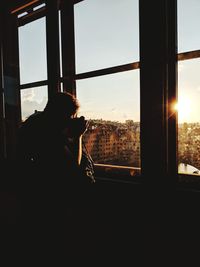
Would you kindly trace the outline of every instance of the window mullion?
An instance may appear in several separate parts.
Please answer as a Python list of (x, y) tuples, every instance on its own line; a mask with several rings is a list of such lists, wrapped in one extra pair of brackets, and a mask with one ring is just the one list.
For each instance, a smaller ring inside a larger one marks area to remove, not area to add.
[(177, 151), (177, 135), (178, 131), (177, 122), (177, 114), (174, 110), (173, 106), (177, 99), (177, 0), (168, 0), (167, 3), (167, 26), (168, 42), (167, 48), (168, 68), (168, 103), (167, 108), (168, 106), (168, 172), (169, 182), (175, 183), (177, 176), (178, 172)]
[[(167, 99), (166, 95), (167, 85), (167, 61), (166, 52), (167, 42), (166, 9), (166, 1), (156, 1), (156, 2), (141, 0), (140, 3), (140, 74), (141, 96), (141, 164), (142, 176), (152, 183), (160, 183), (164, 182), (167, 172), (167, 117), (166, 119), (167, 111)], [(150, 32), (151, 36), (149, 36), (149, 28)]]
[(59, 41), (59, 22), (57, 1), (47, 1), (46, 5), (47, 13), (46, 20), (47, 48), (47, 62), (48, 84), (48, 92), (49, 96), (60, 90), (60, 72)]
[(74, 26), (74, 8), (73, 1), (62, 1), (61, 8), (61, 31), (62, 53), (62, 61), (63, 83), (63, 90), (66, 91), (76, 94), (75, 85), (75, 47)]

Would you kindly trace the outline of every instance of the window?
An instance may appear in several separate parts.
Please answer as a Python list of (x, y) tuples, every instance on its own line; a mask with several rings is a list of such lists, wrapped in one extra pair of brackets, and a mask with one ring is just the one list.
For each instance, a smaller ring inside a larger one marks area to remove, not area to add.
[(74, 6), (75, 18), (75, 31), (76, 65), (76, 73), (80, 73), (129, 63), (139, 61), (139, 19), (138, 0), (115, 1), (115, 0), (106, 1), (96, 0), (86, 0), (79, 3)]
[[(20, 74), (21, 108), (21, 112), (22, 120), (26, 119), (30, 115), (37, 111), (41, 111), (45, 106), (47, 102), (48, 95), (47, 84), (47, 60), (46, 37), (46, 17), (44, 16), (34, 20), (23, 24), (18, 27), (19, 44), (19, 58)], [(41, 4), (41, 5), (34, 7), (32, 13), (37, 12), (41, 9), (45, 8), (45, 4)], [(23, 12), (24, 16), (17, 15), (18, 17), (23, 19), (27, 16), (26, 12)]]
[[(190, 174), (189, 178), (200, 176), (200, 160), (199, 156), (200, 144), (199, 138), (200, 128), (198, 99), (200, 94), (198, 72), (200, 61), (200, 40), (198, 36), (200, 2), (196, 0), (178, 0), (176, 14), (176, 1), (158, 1), (154, 3), (149, 1), (127, 0), (111, 0), (107, 1), (97, 0), (69, 1), (48, 2), (40, 8), (35, 6), (32, 11), (33, 15), (30, 21), (30, 10), (23, 10), (24, 15), (18, 13), (18, 19), (23, 21), (19, 28), (20, 84), (22, 118), (25, 118), (36, 110), (42, 110), (51, 90), (74, 91), (80, 101), (81, 107), (79, 115), (84, 115), (90, 122), (90, 126), (84, 137), (84, 141), (94, 160), (97, 167), (105, 173), (114, 173), (115, 179), (119, 173), (121, 178), (124, 171), (129, 176), (145, 177), (150, 174), (160, 177), (170, 174), (187, 177), (181, 174)], [(178, 103), (171, 110), (171, 105), (177, 96), (176, 87), (178, 82)], [(176, 34), (178, 38), (178, 56), (176, 49)], [(55, 32), (50, 37), (48, 32)], [(56, 12), (52, 11), (56, 6)], [(178, 72), (175, 71), (178, 64)], [(57, 70), (56, 76), (52, 77)], [(49, 26), (49, 19), (52, 18)]]
[(20, 84), (29, 83), (42, 80), (47, 80), (47, 70), (46, 47), (46, 18), (44, 17), (37, 20), (24, 25), (24, 26), (19, 27), (19, 48), (20, 70)]
[(76, 92), (81, 104), (80, 114), (90, 120), (90, 126), (84, 137), (87, 146), (96, 164), (110, 165), (131, 167), (138, 171), (133, 173), (138, 175), (140, 168), (140, 101), (139, 62), (139, 9), (137, 0), (117, 1), (86, 0), (74, 5), (75, 37), (76, 85)]
[(200, 9), (200, 2), (197, 0), (189, 0), (191, 1), (183, 0), (178, 0), (177, 2), (178, 18), (178, 52), (180, 53), (189, 51), (198, 50), (199, 48), (199, 38), (197, 33), (199, 29), (200, 19), (199, 15)]
[[(91, 121), (90, 131), (86, 132), (85, 137), (87, 140), (87, 145), (96, 163), (106, 163), (108, 164), (140, 167), (140, 131), (139, 96), (139, 74), (137, 69), (136, 70), (118, 73), (85, 79), (77, 81), (77, 94), (79, 99), (81, 99), (81, 114), (86, 114), (86, 118)], [(103, 154), (107, 148), (106, 156), (104, 159)], [(102, 144), (102, 152), (98, 147)], [(91, 141), (91, 136), (94, 139)]]
[(195, 0), (190, 1), (182, 0), (178, 0), (178, 50), (179, 54), (178, 73), (178, 103), (177, 107), (178, 113), (178, 153), (179, 173), (183, 174), (200, 175), (200, 110), (199, 106), (200, 94), (200, 80), (198, 71), (200, 67), (200, 50), (199, 52), (200, 44), (200, 39), (197, 33), (200, 23), (199, 13), (200, 9), (200, 2)]
[(42, 111), (44, 108), (47, 102), (48, 97), (47, 86), (42, 86), (40, 87), (30, 88), (21, 90), (21, 101), (22, 105), (21, 106), (22, 116), (22, 120), (25, 120), (28, 116), (32, 114), (36, 111)]

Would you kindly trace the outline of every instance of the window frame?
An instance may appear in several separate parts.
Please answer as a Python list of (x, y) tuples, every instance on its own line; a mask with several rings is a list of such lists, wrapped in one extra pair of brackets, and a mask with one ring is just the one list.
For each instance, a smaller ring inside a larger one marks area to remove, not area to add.
[[(123, 180), (135, 182), (136, 182), (139, 178), (141, 183), (143, 180), (140, 173), (141, 169), (142, 168), (123, 166), (112, 165), (106, 164), (95, 164), (95, 167), (97, 172), (99, 176), (103, 177), (107, 177), (108, 179)], [(75, 51), (74, 53), (74, 82), (78, 81), (83, 79), (94, 78), (99, 77), (103, 75), (115, 74), (120, 73), (126, 71), (136, 70), (140, 69), (140, 62), (138, 61), (120, 65), (104, 68), (99, 69), (76, 74), (75, 67)], [(73, 9), (73, 15), (72, 13), (73, 21), (73, 25), (74, 23), (74, 6)], [(83, 0), (81, 1), (75, 1), (74, 5), (80, 2), (85, 1)], [(132, 176), (133, 172), (136, 175)], [(74, 42), (74, 47), (75, 45), (75, 40)], [(73, 27), (74, 29), (74, 24)], [(141, 154), (140, 157), (141, 159)]]
[[(18, 17), (17, 22), (17, 26), (18, 28), (25, 25), (42, 18), (46, 16), (47, 14), (47, 12), (46, 7), (44, 7), (40, 8), (35, 11), (34, 12), (34, 8), (43, 3), (45, 2), (43, 1), (37, 1), (30, 5), (24, 7), (16, 11), (17, 12), (11, 11), (11, 14), (13, 14)], [(48, 79), (46, 80), (42, 80), (33, 82), (25, 83), (20, 83), (19, 81), (20, 100), (20, 104), (21, 102), (21, 90), (28, 89), (36, 88), (42, 86), (48, 86)], [(27, 15), (26, 15), (19, 17), (20, 14), (24, 13), (27, 12)], [(19, 36), (18, 38), (18, 44), (19, 42)], [(21, 104), (20, 106), (20, 111), (21, 109)]]
[[(51, 27), (51, 23), (55, 24), (54, 30), (47, 40), (47, 46), (51, 39), (55, 41), (56, 52), (51, 60), (50, 51), (52, 47), (48, 49), (48, 79), (45, 81), (39, 81), (32, 83), (20, 85), (20, 90), (35, 86), (48, 85), (48, 91), (50, 96), (54, 89), (60, 91), (60, 84), (63, 83), (63, 91), (69, 91), (76, 94), (76, 80), (84, 79), (136, 69), (140, 69), (141, 111), (141, 137), (140, 141), (141, 149), (141, 175), (137, 178), (126, 176), (123, 181), (137, 182), (140, 181), (148, 184), (169, 186), (172, 188), (185, 186), (197, 188), (200, 180), (192, 175), (188, 175), (178, 174), (177, 153), (177, 135), (178, 131), (177, 114), (172, 112), (170, 108), (170, 104), (177, 99), (177, 62), (183, 60), (191, 59), (200, 57), (200, 50), (191, 51), (177, 54), (177, 0), (163, 0), (155, 3), (144, 0), (139, 0), (139, 8), (140, 62), (134, 62), (117, 66), (76, 74), (75, 69), (74, 21), (74, 13), (73, 8), (75, 4), (85, 0), (77, 1), (62, 1), (57, 4), (49, 4), (47, 9), (38, 10), (31, 16), (30, 14), (17, 20), (20, 26), (21, 25), (46, 15), (48, 19), (53, 15), (55, 19), (47, 25), (47, 29)], [(58, 9), (61, 13), (61, 31), (62, 69), (63, 76), (61, 78), (58, 70), (59, 60), (59, 37), (56, 32), (58, 29)], [(151, 37), (149, 40), (149, 28), (153, 29)], [(110, 179), (102, 171), (102, 178)], [(51, 69), (52, 63), (55, 63), (56, 68)], [(157, 105), (157, 111), (152, 107)], [(118, 179), (116, 174), (113, 179)], [(101, 171), (104, 168), (100, 166)]]
[[(182, 187), (191, 188), (195, 187), (196, 188), (200, 189), (200, 175), (196, 174), (188, 174), (178, 173), (179, 183)], [(200, 58), (200, 50), (194, 50), (185, 52), (177, 53), (177, 58), (178, 62)]]
[[(199, 190), (200, 188), (200, 175), (194, 174), (188, 174), (178, 173), (178, 183), (181, 188), (188, 189), (194, 189), (194, 188)], [(177, 62), (199, 58), (200, 58), (200, 49), (196, 49), (198, 50), (192, 50), (184, 52), (178, 53), (178, 50), (177, 53)], [(177, 11), (176, 13), (178, 16), (178, 3), (176, 3), (176, 7)], [(178, 33), (178, 20), (177, 22), (177, 35)], [(178, 79), (178, 66), (177, 68), (177, 81)], [(177, 130), (177, 135), (178, 133), (178, 128)]]
[[(59, 40), (59, 18), (58, 13), (59, 7), (57, 1), (41, 1), (37, 1), (30, 6), (20, 9), (15, 15), (20, 16), (18, 15), (27, 11), (29, 13), (17, 19), (18, 22), (17, 25), (19, 27), (37, 20), (41, 18), (46, 17), (46, 38), (47, 60), (47, 79), (23, 84), (19, 84), (19, 90), (35, 88), (42, 86), (47, 86), (48, 90), (48, 98), (57, 91), (61, 91), (60, 73)], [(38, 9), (37, 8), (34, 12), (34, 8), (42, 4), (46, 4), (45, 6)]]

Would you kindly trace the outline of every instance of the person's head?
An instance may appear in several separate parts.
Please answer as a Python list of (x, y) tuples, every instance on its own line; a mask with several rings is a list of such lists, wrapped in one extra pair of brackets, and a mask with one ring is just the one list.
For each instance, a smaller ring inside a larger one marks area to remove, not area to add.
[(80, 106), (78, 101), (76, 97), (72, 94), (65, 92), (59, 92), (50, 97), (44, 110), (45, 113), (59, 120), (60, 121), (73, 117), (77, 112)]

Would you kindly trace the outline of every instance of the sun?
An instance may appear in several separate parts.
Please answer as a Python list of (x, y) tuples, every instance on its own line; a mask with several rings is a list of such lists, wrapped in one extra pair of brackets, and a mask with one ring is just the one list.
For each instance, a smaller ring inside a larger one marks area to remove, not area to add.
[(178, 114), (178, 119), (179, 123), (186, 122), (190, 122), (191, 120), (192, 107), (192, 103), (190, 99), (189, 98), (184, 96), (185, 97), (181, 96), (183, 97), (179, 97), (178, 102), (174, 104), (174, 110), (176, 110)]

